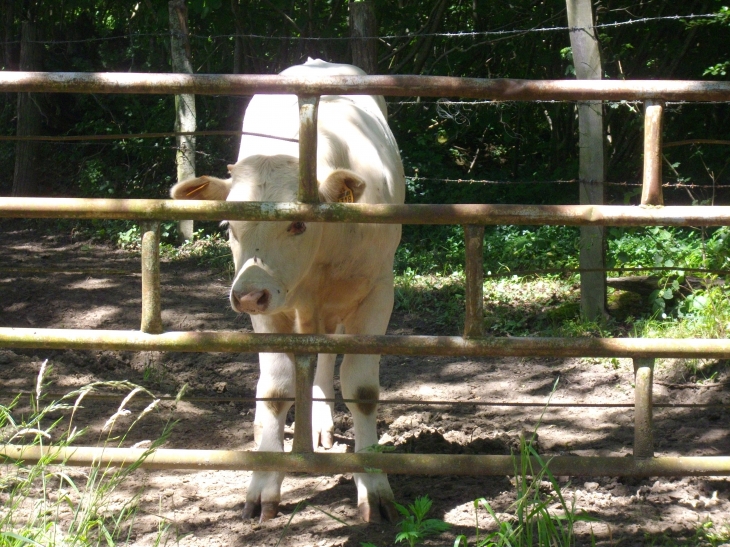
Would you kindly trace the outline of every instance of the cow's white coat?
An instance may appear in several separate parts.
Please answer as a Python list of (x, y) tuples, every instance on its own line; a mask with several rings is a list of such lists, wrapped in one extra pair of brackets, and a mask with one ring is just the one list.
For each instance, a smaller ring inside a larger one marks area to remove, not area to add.
[[(384, 334), (393, 308), (393, 258), (401, 233), (400, 225), (267, 222), (230, 222), (230, 241), (237, 273), (231, 289), (231, 303), (235, 310), (249, 312), (256, 333), (323, 333)], [(322, 96), (318, 116), (318, 177), (322, 201), (335, 201), (349, 190), (359, 203), (403, 203), (405, 190), (403, 168), (395, 140), (387, 124), (383, 97), (361, 96)], [(298, 190), (298, 144), (271, 138), (243, 135), (237, 164), (229, 167), (230, 180), (203, 177), (180, 183), (172, 189), (172, 197), (180, 199), (223, 199), (239, 201), (296, 201)], [(251, 99), (244, 118), (243, 131), (287, 138), (299, 138), (298, 97), (291, 95), (257, 95)], [(350, 399), (376, 398), (379, 390), (379, 355), (344, 355), (340, 373), (343, 398)], [(257, 388), (257, 397), (292, 397), (294, 393), (294, 367), (292, 354), (262, 353), (260, 359), (261, 374)], [(392, 494), (386, 475), (370, 473), (356, 476), (359, 508), (365, 520), (378, 520), (380, 511), (392, 517)], [(261, 451), (283, 451), (285, 417), (291, 404), (258, 402), (254, 430)], [(271, 517), (279, 502), (283, 473), (255, 472), (247, 493), (247, 511), (262, 504), (262, 518)], [(377, 444), (375, 406), (347, 404), (353, 415), (357, 452)], [(362, 75), (359, 68), (311, 59), (304, 64), (283, 71), (287, 75)], [(315, 442), (331, 448), (333, 430), (332, 405), (314, 402), (313, 421)], [(332, 398), (335, 356), (320, 354), (315, 378), (314, 397)]]

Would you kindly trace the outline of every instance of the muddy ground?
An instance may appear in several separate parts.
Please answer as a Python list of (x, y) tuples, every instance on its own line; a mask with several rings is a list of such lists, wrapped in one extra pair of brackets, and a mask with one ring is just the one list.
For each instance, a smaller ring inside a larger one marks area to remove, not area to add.
[[(467, 406), (418, 404), (381, 406), (379, 416), (380, 437), (402, 451), (421, 452), (507, 454), (519, 443), (520, 433), (534, 430), (542, 410), (538, 407), (481, 406), (479, 402), (545, 402), (557, 377), (561, 378), (552, 402), (632, 403), (633, 370), (630, 360), (417, 358), (384, 356), (381, 368), (381, 398), (473, 402)], [(365, 525), (358, 521), (355, 488), (350, 475), (286, 478), (280, 517), (261, 525), (241, 519), (249, 472), (137, 471), (118, 498), (141, 492), (140, 511), (130, 543), (137, 545), (153, 545), (160, 521), (171, 523), (163, 542), (185, 546), (223, 545), (358, 546), (366, 540), (380, 546), (393, 545), (396, 525)], [(21, 350), (0, 348), (0, 402), (7, 405), (13, 393), (33, 390), (42, 361), (51, 364), (49, 398), (98, 380), (131, 380), (161, 396), (174, 396), (183, 384), (189, 385), (186, 399), (175, 406), (167, 399), (130, 432), (123, 446), (157, 437), (170, 419), (179, 420), (164, 447), (252, 450), (253, 405), (240, 399), (254, 397), (258, 366), (256, 354), (202, 354)], [(36, 224), (7, 220), (0, 223), (0, 327), (138, 329), (140, 320), (139, 255), (97, 243), (66, 228), (38, 230)], [(597, 477), (564, 479), (564, 495), (575, 498), (577, 507), (600, 520), (591, 527), (601, 545), (692, 545), (702, 522), (712, 522), (717, 533), (730, 521), (730, 481), (723, 477), (637, 480)], [(715, 403), (719, 406), (700, 408), (657, 408), (655, 414), (657, 455), (730, 455), (728, 408), (730, 394), (726, 362), (691, 364), (665, 360), (657, 365), (656, 403)], [(227, 304), (228, 274), (207, 268), (194, 257), (162, 262), (163, 320), (166, 330), (251, 329), (248, 319), (234, 313)], [(548, 408), (540, 427), (538, 445), (542, 455), (630, 455), (633, 433), (631, 408)], [(416, 496), (429, 495), (434, 503), (431, 515), (453, 524), (453, 530), (427, 545), (452, 545), (458, 533), (474, 538), (474, 499), (485, 498), (499, 511), (507, 511), (514, 498), (509, 478), (418, 477), (393, 475), (389, 478), (398, 502), (411, 503)], [(74, 420), (91, 428), (84, 441), (91, 445), (104, 436), (100, 431), (121, 400), (87, 399)], [(391, 322), (391, 334), (456, 334), (459, 325), (445, 331), (420, 312), (396, 312)], [(344, 405), (337, 406), (335, 451), (351, 451), (354, 444), (350, 420)], [(150, 402), (139, 394), (129, 406), (137, 414)], [(582, 528), (581, 543), (589, 544), (587, 529)], [(483, 511), (479, 517), (487, 527), (492, 522)], [(696, 373), (701, 364), (701, 376), (712, 378), (698, 383)], [(71, 474), (81, 479), (84, 471), (76, 468)]]

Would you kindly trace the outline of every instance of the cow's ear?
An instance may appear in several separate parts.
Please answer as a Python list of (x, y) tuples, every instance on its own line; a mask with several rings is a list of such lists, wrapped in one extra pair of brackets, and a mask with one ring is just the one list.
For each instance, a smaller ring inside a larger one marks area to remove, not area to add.
[(187, 180), (179, 183), (172, 187), (170, 194), (173, 199), (190, 200), (226, 200), (232, 185), (232, 179), (225, 180), (207, 176), (204, 176)]
[(319, 186), (320, 201), (325, 202), (353, 203), (358, 201), (365, 191), (366, 183), (362, 178), (353, 172), (345, 169), (337, 169), (330, 174)]

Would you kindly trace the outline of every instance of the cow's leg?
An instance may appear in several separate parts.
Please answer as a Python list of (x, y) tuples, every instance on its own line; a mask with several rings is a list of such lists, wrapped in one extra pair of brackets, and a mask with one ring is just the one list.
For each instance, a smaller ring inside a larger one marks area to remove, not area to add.
[[(276, 353), (259, 353), (260, 373), (256, 394), (257, 398), (293, 398), (295, 391), (295, 377), (294, 356), (290, 354)], [(292, 405), (292, 401), (257, 401), (254, 422), (254, 437), (258, 451), (273, 452), (283, 452), (285, 418)], [(260, 520), (264, 521), (275, 517), (278, 512), (278, 507), (281, 497), (281, 486), (284, 476), (284, 472), (253, 472), (247, 493), (243, 514), (244, 518), (253, 518), (260, 510)], [(290, 332), (290, 321), (282, 317), (251, 316), (255, 332)]]
[[(257, 388), (257, 398), (289, 398), (294, 396), (294, 371), (293, 356), (286, 354), (263, 353), (259, 355), (261, 372)], [(253, 435), (258, 438), (258, 451), (267, 452), (283, 452), (284, 430), (286, 415), (292, 405), (292, 401), (257, 401)], [(253, 472), (247, 493), (243, 514), (244, 518), (253, 518), (260, 510), (260, 520), (264, 521), (275, 517), (278, 512), (278, 506), (281, 498), (280, 491), (284, 476), (284, 472)]]
[[(386, 475), (379, 473), (360, 473), (354, 475), (358, 493), (358, 507), (361, 517), (367, 522), (379, 522), (383, 516), (387, 521), (395, 521), (399, 516), (394, 504), (394, 497)], [(340, 375), (343, 397), (347, 399), (359, 399), (374, 400), (379, 398), (379, 355), (345, 355), (341, 366)], [(346, 321), (345, 328), (348, 334), (384, 334), (392, 311), (393, 301), (392, 279), (390, 284), (385, 283), (372, 291), (361, 304), (355, 314)], [(346, 403), (352, 413), (355, 433), (355, 451), (360, 452), (378, 444), (376, 423), (377, 419), (377, 403), (372, 402)]]
[[(313, 429), (313, 443), (315, 448), (320, 444), (325, 448), (330, 449), (333, 445), (334, 426), (333, 419), (334, 404), (331, 402), (317, 401), (313, 401), (312, 411), (313, 415), (312, 423)], [(313, 388), (313, 398), (319, 398), (334, 399), (334, 393), (333, 378), (336, 358), (336, 354), (319, 354)]]

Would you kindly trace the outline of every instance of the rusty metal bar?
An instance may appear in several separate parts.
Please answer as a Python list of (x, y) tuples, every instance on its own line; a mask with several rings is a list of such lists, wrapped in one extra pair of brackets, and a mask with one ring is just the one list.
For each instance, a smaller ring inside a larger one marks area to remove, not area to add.
[(653, 425), (652, 399), (654, 359), (650, 358), (638, 358), (633, 360), (635, 375), (635, 414), (634, 447), (633, 454), (635, 459), (653, 458), (654, 454)]
[(483, 266), (483, 254), (484, 226), (464, 225), (466, 262), (465, 271), (466, 282), (465, 293), (465, 302), (466, 308), (465, 315), (464, 338), (483, 337), (483, 285), (484, 281)]
[[(390, 474), (481, 476), (513, 475), (520, 466), (512, 456), (500, 455), (441, 455), (362, 453), (357, 454), (252, 452), (219, 450), (159, 449), (147, 457), (140, 467), (148, 469), (237, 470), (300, 472), (314, 474), (361, 473), (375, 470)], [(661, 476), (730, 476), (730, 457), (663, 457), (640, 460), (622, 457), (545, 456), (549, 469), (557, 476), (617, 476), (638, 477)], [(28, 464), (37, 463), (42, 456), (53, 455), (53, 460), (66, 465), (86, 467), (94, 465), (129, 466), (143, 456), (144, 449), (80, 447), (54, 448), (31, 446), (6, 445), (0, 448), (0, 457), (7, 457), (6, 464), (21, 460)], [(539, 469), (539, 463), (533, 458), (533, 466)]]
[(663, 101), (647, 100), (645, 104), (644, 129), (644, 156), (643, 179), (641, 205), (664, 206), (662, 190), (662, 135)]
[(160, 222), (141, 222), (141, 229), (142, 233), (141, 252), (142, 278), (142, 298), (141, 331), (152, 334), (158, 334), (163, 332), (161, 312), (160, 269), (159, 249), (160, 227)]
[(295, 427), (292, 451), (298, 453), (313, 453), (312, 418), (312, 393), (317, 354), (296, 354), (295, 359), (295, 380), (296, 384), (295, 399)]
[(436, 76), (397, 75), (306, 77), (271, 75), (178, 74), (158, 73), (62, 73), (9, 71), (0, 73), (0, 92), (90, 93), (179, 94), (246, 96), (258, 93), (312, 95), (347, 94), (372, 94), (396, 96), (446, 97), (454, 96), (498, 100), (613, 100), (722, 101), (730, 100), (730, 82), (703, 81), (621, 80), (537, 80), (465, 78)]
[(0, 347), (11, 348), (194, 352), (258, 352), (386, 354), (400, 355), (565, 357), (690, 358), (728, 358), (730, 354), (730, 339), (677, 339), (509, 337), (470, 339), (455, 336), (365, 335), (254, 334), (235, 331), (211, 331), (167, 332), (160, 334), (148, 334), (137, 331), (18, 328), (0, 328)]
[(198, 200), (157, 200), (141, 199), (125, 200), (69, 198), (8, 198), (0, 198), (0, 218), (94, 218), (138, 220), (223, 220), (346, 222), (391, 224), (432, 224), (436, 225), (461, 224), (486, 225), (514, 224), (519, 225), (585, 225), (608, 226), (721, 226), (730, 225), (730, 206), (670, 206), (659, 209), (648, 209), (640, 207), (607, 205), (557, 205), (419, 204), (402, 205), (386, 204), (350, 204), (328, 203), (316, 204), (265, 202), (226, 202)]
[(319, 202), (317, 174), (317, 119), (320, 96), (307, 97), (302, 96), (298, 97), (300, 122), (299, 137), (299, 202), (315, 204)]
[[(614, 403), (600, 402), (596, 403), (539, 401), (527, 402), (487, 401), (474, 399), (464, 400), (442, 400), (392, 398), (386, 399), (354, 399), (338, 397), (333, 398), (313, 398), (313, 401), (329, 402), (338, 404), (353, 403), (376, 403), (380, 405), (441, 406), (456, 406), (522, 408), (536, 408), (543, 409), (549, 405), (551, 409), (562, 408), (568, 408), (635, 409), (635, 403)], [(239, 403), (254, 403), (258, 401), (294, 401), (294, 398), (278, 397), (274, 398), (238, 397), (234, 396), (220, 397), (190, 396), (186, 395), (184, 400), (191, 403), (218, 404), (234, 402)], [(654, 403), (652, 408), (671, 409), (683, 408), (696, 409), (721, 409), (730, 408), (730, 403)], [(84, 400), (98, 400), (119, 403), (119, 393), (102, 393), (87, 394)], [(0, 397), (13, 398), (17, 396), (32, 396), (36, 391), (26, 390), (0, 390)], [(51, 399), (63, 398), (68, 393), (62, 392), (45, 391), (46, 396)], [(157, 399), (165, 401), (174, 401), (177, 397), (168, 395), (156, 395)], [(148, 401), (132, 400), (129, 405), (146, 405)]]

